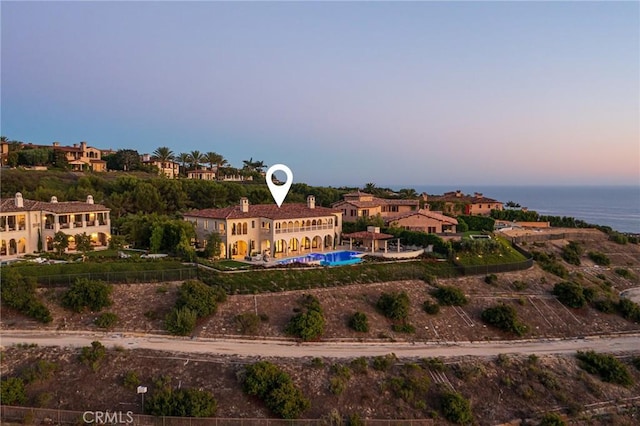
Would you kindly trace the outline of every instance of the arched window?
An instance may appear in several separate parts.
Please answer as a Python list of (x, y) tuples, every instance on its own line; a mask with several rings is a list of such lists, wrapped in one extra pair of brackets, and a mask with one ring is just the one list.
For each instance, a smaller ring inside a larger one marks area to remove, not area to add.
[(242, 234), (245, 235), (246, 235), (248, 231), (247, 229), (248, 227), (247, 228), (247, 224), (246, 222), (242, 224)]
[(231, 235), (236, 235), (236, 225), (234, 222), (232, 225), (232, 230)]

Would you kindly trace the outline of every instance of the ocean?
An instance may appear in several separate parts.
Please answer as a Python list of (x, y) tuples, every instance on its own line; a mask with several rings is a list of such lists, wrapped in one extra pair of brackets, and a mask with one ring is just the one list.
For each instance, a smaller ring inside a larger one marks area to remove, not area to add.
[[(417, 185), (412, 187), (419, 193), (440, 194), (450, 191), (460, 190), (467, 194), (481, 192), (486, 196), (504, 202), (513, 201), (530, 210), (534, 210), (543, 215), (568, 216), (583, 220), (589, 223), (609, 226), (620, 232), (640, 233), (640, 186), (439, 186)], [(394, 191), (401, 188), (393, 186)], [(407, 189), (413, 186), (402, 186)]]

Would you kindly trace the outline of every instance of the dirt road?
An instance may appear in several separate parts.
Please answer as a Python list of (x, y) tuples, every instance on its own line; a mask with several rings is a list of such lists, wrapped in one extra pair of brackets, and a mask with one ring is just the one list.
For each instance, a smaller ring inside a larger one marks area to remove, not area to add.
[(377, 356), (393, 352), (399, 357), (452, 357), (467, 356), (490, 357), (503, 353), (516, 354), (562, 354), (573, 353), (579, 350), (591, 350), (620, 353), (640, 350), (640, 333), (615, 336), (578, 338), (562, 340), (550, 339), (523, 341), (473, 342), (426, 342), (408, 343), (372, 342), (368, 343), (356, 342), (323, 342), (298, 344), (290, 341), (266, 340), (210, 339), (190, 339), (156, 335), (128, 335), (104, 333), (69, 332), (56, 334), (17, 330), (4, 332), (0, 339), (0, 345), (7, 346), (22, 343), (35, 343), (41, 346), (54, 346), (75, 347), (88, 346), (93, 340), (98, 340), (108, 347), (120, 346), (129, 349), (146, 349), (182, 353), (204, 353), (245, 357), (267, 357), (294, 358), (311, 357), (352, 358), (360, 356)]

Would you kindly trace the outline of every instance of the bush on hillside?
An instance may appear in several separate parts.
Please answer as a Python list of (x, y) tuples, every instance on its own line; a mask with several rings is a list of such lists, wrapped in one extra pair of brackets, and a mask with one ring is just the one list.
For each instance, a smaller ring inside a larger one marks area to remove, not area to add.
[(286, 327), (285, 332), (290, 335), (301, 338), (304, 342), (317, 339), (322, 336), (324, 332), (325, 322), (321, 306), (317, 298), (311, 295), (304, 295), (301, 302), (302, 310), (292, 317)]
[(102, 308), (111, 306), (112, 302), (110, 298), (112, 291), (112, 285), (100, 281), (83, 278), (78, 278), (64, 294), (62, 298), (63, 306), (79, 313), (87, 308), (94, 312), (100, 311)]
[(438, 301), (441, 305), (450, 306), (462, 306), (467, 304), (468, 300), (461, 289), (451, 286), (439, 286), (432, 294)]
[(365, 313), (361, 312), (356, 312), (349, 318), (349, 327), (355, 331), (360, 332), (368, 332), (369, 328), (368, 319)]
[(562, 304), (572, 308), (582, 308), (587, 302), (582, 286), (580, 284), (573, 282), (562, 282), (555, 285), (552, 292)]
[(527, 332), (527, 326), (518, 320), (517, 313), (513, 307), (502, 304), (485, 309), (481, 315), (482, 320), (488, 324), (498, 328), (501, 330), (514, 333), (519, 336), (521, 336)]
[(460, 394), (456, 392), (447, 392), (442, 396), (441, 403), (441, 410), (444, 417), (451, 422), (458, 424), (471, 424), (473, 421), (473, 415), (471, 409), (470, 402)]
[(261, 361), (246, 366), (244, 372), (244, 377), (242, 381), (243, 391), (249, 395), (256, 396), (261, 399), (272, 412), (281, 417), (287, 419), (294, 419), (299, 417), (304, 411), (310, 407), (310, 402), (294, 384), (290, 376), (276, 365), (266, 361)]
[(596, 264), (602, 266), (609, 266), (610, 264), (610, 258), (605, 254), (601, 252), (595, 251), (591, 251), (588, 253), (588, 257)]
[(580, 257), (584, 251), (581, 245), (575, 241), (571, 241), (566, 245), (562, 248), (561, 255), (564, 260), (568, 263), (575, 265), (581, 265)]
[(595, 353), (595, 351), (585, 351), (587, 352), (578, 351), (576, 356), (580, 362), (580, 366), (589, 373), (599, 375), (603, 381), (630, 387), (633, 383), (633, 379), (625, 365), (612, 355)]
[(376, 306), (384, 316), (390, 319), (398, 321), (403, 321), (407, 319), (409, 312), (410, 301), (406, 292), (393, 292), (389, 293), (382, 293), (376, 304)]
[(180, 308), (173, 308), (165, 318), (165, 328), (172, 334), (182, 336), (186, 336), (191, 334), (196, 325), (197, 320), (197, 316), (196, 312), (186, 307)]
[(48, 323), (52, 321), (52, 317), (49, 310), (38, 298), (36, 292), (37, 285), (35, 279), (31, 277), (24, 277), (16, 271), (10, 268), (3, 268), (2, 275), (2, 283), (0, 287), (0, 295), (3, 304), (20, 312), (42, 323)]

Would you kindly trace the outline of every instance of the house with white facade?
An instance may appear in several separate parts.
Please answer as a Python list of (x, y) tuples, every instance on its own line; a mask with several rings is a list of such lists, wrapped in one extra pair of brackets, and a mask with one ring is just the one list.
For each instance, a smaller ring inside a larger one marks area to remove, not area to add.
[(312, 252), (333, 250), (342, 232), (342, 211), (315, 205), (315, 196), (308, 196), (306, 204), (299, 203), (283, 204), (280, 208), (275, 204), (264, 204), (250, 205), (248, 199), (243, 197), (238, 205), (221, 208), (192, 211), (184, 214), (184, 219), (194, 223), (199, 247), (204, 245), (210, 232), (218, 232), (222, 238), (221, 257), (232, 259), (242, 259), (248, 256), (267, 256), (272, 259), (299, 255)]
[(110, 210), (103, 205), (95, 204), (92, 195), (87, 196), (86, 202), (73, 201), (69, 202), (58, 202), (54, 195), (49, 202), (24, 199), (19, 191), (14, 198), (8, 198), (0, 199), (0, 259), (13, 257), (37, 252), (40, 244), (43, 251), (53, 251), (53, 237), (59, 230), (69, 236), (69, 250), (75, 250), (75, 235), (85, 233), (91, 237), (93, 247), (107, 247), (111, 235), (110, 216)]

